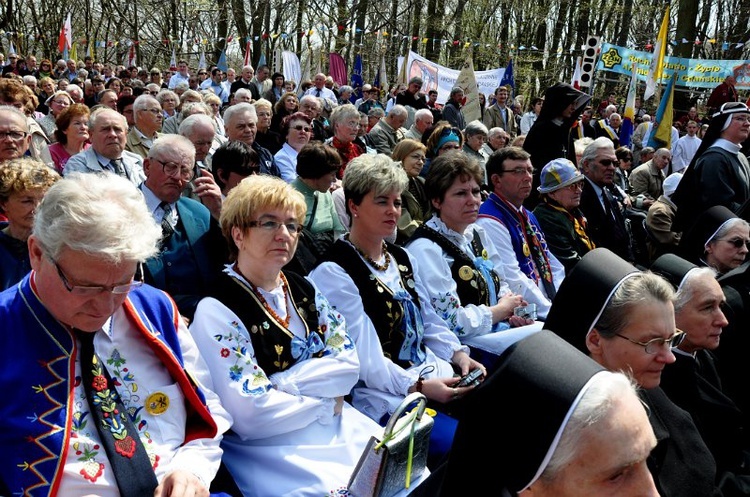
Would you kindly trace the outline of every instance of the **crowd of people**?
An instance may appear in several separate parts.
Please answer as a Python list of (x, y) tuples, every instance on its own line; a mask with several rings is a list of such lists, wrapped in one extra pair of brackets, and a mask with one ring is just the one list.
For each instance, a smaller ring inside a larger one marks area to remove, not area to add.
[[(487, 97), (479, 120), (465, 120), (463, 88), (455, 86), (444, 105), (418, 76), (392, 88), (339, 86), (325, 73), (297, 83), (266, 66), (191, 71), (184, 59), (172, 70), (113, 67), (93, 60), (52, 62), (10, 53), (0, 81), (0, 287), (1, 385), (19, 396), (0, 407), (0, 494), (147, 495), (342, 496), (371, 436), (377, 436), (407, 396), (424, 395), (434, 419), (426, 472), (403, 494), (452, 496), (496, 487), (496, 495), (545, 496), (599, 495), (750, 496), (750, 398), (744, 385), (746, 328), (750, 318), (750, 223), (750, 168), (747, 157), (750, 114), (729, 77), (705, 104), (705, 119), (694, 106), (676, 121), (667, 147), (648, 147), (653, 122), (639, 103), (632, 140), (621, 144), (622, 111), (615, 93), (593, 106), (589, 95), (559, 82), (525, 105), (504, 85)], [(482, 381), (464, 386), (460, 379), (475, 370)], [(490, 410), (500, 398), (514, 409)], [(477, 457), (490, 445), (497, 457)]]

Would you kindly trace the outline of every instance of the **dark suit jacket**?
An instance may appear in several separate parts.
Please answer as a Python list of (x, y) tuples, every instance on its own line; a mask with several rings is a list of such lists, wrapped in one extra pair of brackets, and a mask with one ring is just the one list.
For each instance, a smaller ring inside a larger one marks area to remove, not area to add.
[[(200, 203), (189, 198), (181, 197), (176, 204), (179, 220), (176, 230), (181, 230), (192, 257), (183, 258), (178, 261), (165, 261), (163, 251), (145, 262), (145, 278), (146, 282), (169, 293), (177, 304), (181, 314), (191, 318), (200, 299), (209, 294), (222, 266), (228, 259), (227, 248), (218, 223), (212, 218), (208, 209)], [(178, 286), (180, 293), (174, 291)]]
[(605, 211), (594, 188), (586, 178), (583, 182), (584, 187), (581, 198), (580, 209), (588, 221), (587, 233), (597, 247), (604, 247), (609, 249), (626, 260), (632, 261), (633, 257), (630, 245), (630, 241), (623, 214), (619, 211), (615, 212), (616, 222), (611, 220)]

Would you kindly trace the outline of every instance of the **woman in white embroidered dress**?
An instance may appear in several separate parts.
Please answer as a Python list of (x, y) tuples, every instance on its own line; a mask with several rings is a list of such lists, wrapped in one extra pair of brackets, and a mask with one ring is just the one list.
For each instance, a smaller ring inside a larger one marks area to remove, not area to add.
[(294, 254), (306, 207), (302, 195), (280, 179), (267, 176), (251, 176), (242, 181), (226, 198), (221, 215), (221, 226), (236, 262), (226, 266), (221, 287), (214, 296), (201, 300), (190, 328), (205, 357), (223, 404), (235, 420), (231, 432), (223, 439), (224, 462), (243, 493), (254, 497), (287, 495), (304, 496), (347, 495), (345, 487), (369, 437), (378, 430), (378, 425), (343, 401), (358, 379), (359, 362), (342, 317), (308, 279), (280, 270)]
[[(425, 186), (427, 195), (431, 200), (433, 215), (413, 236), (407, 248), (420, 261), (418, 275), (429, 292), (431, 304), (462, 342), (472, 346), (471, 338), (530, 324), (534, 321), (514, 314), (514, 308), (528, 305), (521, 295), (514, 294), (507, 284), (502, 267), (495, 267), (490, 257), (497, 251), (483, 229), (475, 224), (481, 202), (480, 186), (484, 175), (478, 163), (463, 152), (456, 151), (444, 154), (434, 160), (428, 173)], [(491, 351), (498, 353), (508, 345), (503, 337), (497, 336)]]
[(451, 411), (450, 403), (467, 393), (471, 387), (456, 387), (455, 371), (462, 375), (483, 366), (468, 356), (468, 348), (463, 346), (430, 305), (429, 293), (419, 278), (418, 263), (407, 251), (383, 241), (394, 232), (401, 212), (401, 194), (408, 182), (405, 171), (388, 156), (364, 154), (352, 160), (345, 171), (343, 183), (347, 208), (352, 220), (350, 233), (334, 243), (327, 255), (329, 261), (322, 263), (311, 273), (310, 277), (347, 321), (347, 328), (356, 345), (360, 361), (360, 382), (353, 391), (353, 405), (373, 419), (383, 423), (409, 392), (421, 391), (440, 412), (436, 418), (430, 448), (432, 460), (450, 447), (454, 427), (453, 420), (442, 413)]

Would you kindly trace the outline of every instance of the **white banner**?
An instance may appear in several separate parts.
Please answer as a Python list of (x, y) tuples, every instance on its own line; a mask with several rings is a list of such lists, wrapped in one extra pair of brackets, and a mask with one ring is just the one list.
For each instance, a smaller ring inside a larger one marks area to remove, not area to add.
[(294, 81), (298, 86), (302, 80), (302, 73), (299, 59), (295, 53), (290, 51), (282, 51), (283, 67), (283, 72), (285, 79)]
[[(445, 67), (428, 60), (414, 52), (410, 51), (407, 66), (407, 80), (415, 76), (421, 77), (424, 83), (421, 91), (426, 94), (429, 90), (438, 89), (438, 103), (444, 103), (448, 100), (451, 88), (455, 86), (460, 71)], [(492, 95), (502, 79), (505, 67), (491, 70), (474, 72), (477, 84), (478, 91), (486, 95)], [(403, 57), (398, 57), (399, 68), (403, 62)]]

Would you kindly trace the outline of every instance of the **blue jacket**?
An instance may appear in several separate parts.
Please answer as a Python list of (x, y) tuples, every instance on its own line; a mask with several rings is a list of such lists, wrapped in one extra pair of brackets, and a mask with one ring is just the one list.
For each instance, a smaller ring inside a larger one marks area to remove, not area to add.
[(217, 222), (212, 218), (208, 209), (199, 202), (182, 196), (176, 203), (179, 220), (174, 233), (169, 241), (165, 243), (160, 253), (146, 261), (144, 266), (146, 282), (170, 294), (175, 299), (181, 314), (191, 318), (200, 299), (208, 295), (225, 262), (228, 258), (225, 242)]
[[(30, 276), (26, 276), (19, 284), (0, 294), (0, 385), (0, 391), (6, 392), (6, 400), (0, 403), (0, 467), (0, 495), (55, 496), (58, 490), (69, 445), (73, 411), (70, 401), (75, 384), (75, 363), (78, 352), (73, 334), (50, 314), (36, 295)], [(205, 397), (185, 371), (177, 335), (179, 315), (173, 302), (162, 292), (145, 285), (131, 291), (123, 304), (125, 312), (153, 351), (162, 361), (182, 391), (188, 411), (186, 442), (198, 438), (214, 438), (218, 428), (205, 405)]]

